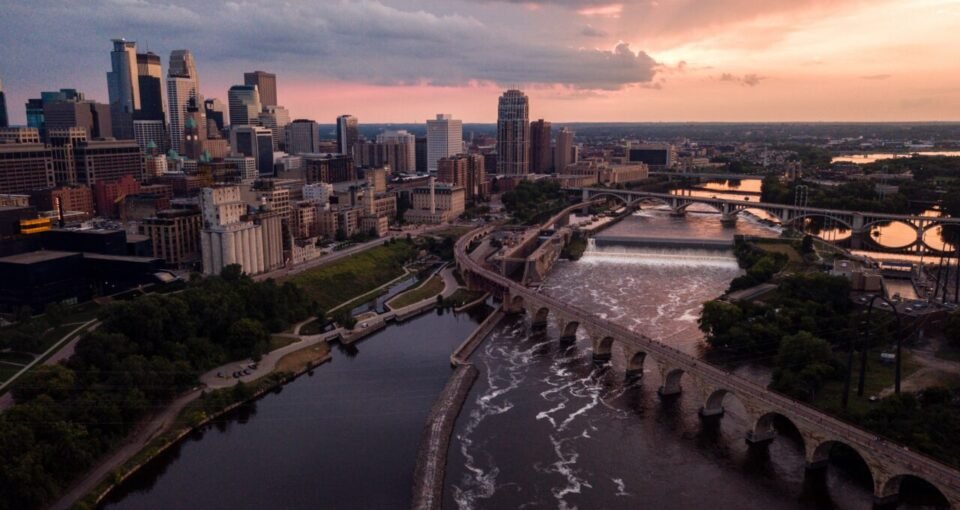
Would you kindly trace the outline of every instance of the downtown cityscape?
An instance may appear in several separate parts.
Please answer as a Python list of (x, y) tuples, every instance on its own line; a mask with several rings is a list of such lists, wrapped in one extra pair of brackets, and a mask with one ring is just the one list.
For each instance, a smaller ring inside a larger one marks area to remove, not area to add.
[(0, 0), (0, 348), (0, 509), (316, 509), (937, 509), (960, 508), (960, 71), (946, 57), (960, 27), (960, 2), (953, 0), (746, 2), (738, 0), (337, 0), (172, 2), (113, 0), (24, 2)]

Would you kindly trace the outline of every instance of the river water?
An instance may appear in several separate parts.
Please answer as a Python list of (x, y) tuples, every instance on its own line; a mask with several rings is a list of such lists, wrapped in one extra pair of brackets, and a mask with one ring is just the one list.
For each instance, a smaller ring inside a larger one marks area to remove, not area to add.
[(333, 349), (333, 360), (283, 387), (281, 392), (268, 395), (218, 421), (167, 452), (122, 484), (101, 508), (110, 509), (312, 509), (409, 508), (417, 447), (429, 410), (450, 376), (449, 355), (479, 324), (467, 314), (429, 314), (389, 327), (348, 348)]
[[(589, 340), (581, 331), (575, 345), (560, 345), (558, 328), (551, 318), (546, 335), (528, 336), (528, 318), (523, 316), (494, 331), (471, 359), (482, 371), (458, 420), (449, 455), (444, 508), (459, 509), (537, 508), (586, 509), (753, 509), (872, 508), (872, 492), (862, 466), (831, 467), (824, 478), (805, 478), (802, 441), (786, 423), (768, 449), (750, 449), (743, 439), (752, 426), (737, 399), (727, 397), (725, 414), (720, 421), (701, 421), (696, 412), (702, 403), (688, 383), (682, 396), (662, 399), (655, 393), (661, 382), (655, 364), (648, 359), (642, 379), (629, 380), (624, 377), (624, 358), (616, 345), (610, 365), (594, 365)], [(542, 291), (695, 355), (701, 352), (702, 336), (695, 324), (703, 302), (720, 295), (740, 272), (731, 253), (707, 251), (683, 255), (644, 248), (589, 249), (579, 262), (559, 261), (543, 285)], [(605, 232), (614, 235), (725, 238), (734, 234), (775, 235), (775, 231), (756, 222), (741, 220), (735, 229), (721, 227), (717, 214), (688, 214), (686, 218), (671, 218), (666, 211), (640, 211)]]

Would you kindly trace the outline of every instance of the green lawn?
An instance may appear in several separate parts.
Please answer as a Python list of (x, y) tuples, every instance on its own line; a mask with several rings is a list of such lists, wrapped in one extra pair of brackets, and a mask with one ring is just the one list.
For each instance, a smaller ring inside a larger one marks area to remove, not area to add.
[(295, 336), (278, 335), (272, 335), (271, 338), (269, 350), (272, 351), (279, 349), (299, 340)]
[[(851, 388), (848, 407), (851, 412), (860, 413), (868, 411), (876, 403), (868, 401), (870, 396), (878, 395), (881, 390), (893, 386), (895, 378), (895, 364), (884, 364), (879, 361), (879, 356), (882, 349), (874, 349), (869, 352), (864, 394), (861, 398), (856, 393), (859, 375), (859, 353), (856, 354), (851, 381)], [(838, 381), (829, 381), (819, 393), (814, 404), (818, 407), (839, 415), (841, 410), (844, 381)], [(901, 379), (905, 380), (908, 376), (919, 368), (918, 364), (912, 360), (910, 355), (904, 353)]]
[(410, 241), (398, 240), (393, 243), (375, 247), (333, 263), (293, 276), (288, 280), (303, 288), (309, 296), (317, 301), (322, 309), (329, 310), (342, 303), (364, 294), (404, 274), (403, 264), (415, 256), (416, 249)]
[(426, 282), (418, 287), (404, 292), (393, 298), (388, 304), (393, 309), (401, 308), (435, 296), (441, 293), (444, 289), (444, 284), (443, 279), (438, 276), (433, 276)]

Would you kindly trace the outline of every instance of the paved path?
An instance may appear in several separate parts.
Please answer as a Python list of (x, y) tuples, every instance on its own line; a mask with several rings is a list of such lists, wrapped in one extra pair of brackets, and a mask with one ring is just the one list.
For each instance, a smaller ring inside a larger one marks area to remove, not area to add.
[(137, 431), (125, 441), (121, 447), (110, 452), (100, 463), (57, 501), (48, 508), (52, 510), (68, 510), (76, 502), (95, 489), (105, 478), (139, 452), (155, 437), (163, 433), (172, 425), (182, 409), (201, 394), (201, 389), (196, 389), (181, 396), (164, 408), (156, 412), (141, 423)]
[[(52, 352), (54, 353), (42, 363), (45, 365), (53, 365), (73, 355), (77, 343), (83, 336), (80, 331), (93, 331), (99, 326), (100, 322), (94, 319), (80, 325), (69, 332), (45, 352), (35, 357), (30, 363), (26, 365), (17, 373), (5, 382), (0, 385), (0, 390), (3, 390), (10, 386), (13, 382), (24, 374), (37, 364)], [(0, 396), (0, 413), (14, 405), (14, 399), (9, 391)]]
[[(923, 365), (901, 381), (901, 392), (912, 392), (919, 391), (931, 386), (935, 386), (938, 382), (942, 383), (944, 374), (949, 374), (956, 377), (960, 375), (960, 362), (951, 361), (936, 357), (935, 353), (925, 349), (909, 349), (913, 361)], [(895, 387), (891, 386), (882, 390), (879, 395), (885, 397), (895, 392)]]

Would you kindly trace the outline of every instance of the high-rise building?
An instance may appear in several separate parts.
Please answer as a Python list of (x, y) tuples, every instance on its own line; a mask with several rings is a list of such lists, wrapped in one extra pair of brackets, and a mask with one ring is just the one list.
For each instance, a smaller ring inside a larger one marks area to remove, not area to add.
[(2, 127), (0, 130), (0, 143), (41, 143), (41, 140), (38, 129), (29, 127)]
[(79, 143), (88, 141), (88, 133), (84, 128), (74, 127), (66, 129), (53, 129), (48, 131), (47, 139), (52, 151), (55, 181), (58, 186), (71, 186), (77, 184), (76, 160), (74, 149)]
[(423, 174), (427, 173), (427, 137), (417, 137), (415, 143), (415, 151), (416, 173), (419, 174)]
[(184, 126), (184, 156), (190, 159), (199, 160), (203, 155), (205, 149), (204, 145), (207, 140), (207, 125), (205, 112), (205, 108), (193, 98), (188, 104), (186, 112), (186, 118)]
[(405, 173), (414, 172), (416, 168), (416, 136), (404, 130), (387, 130), (377, 135), (377, 143), (382, 144), (397, 144), (404, 148), (389, 151), (392, 153), (403, 153), (406, 159), (402, 161), (390, 161), (391, 170), (396, 173)]
[(230, 88), (228, 92), (228, 99), (230, 119), (233, 126), (246, 125), (256, 125), (262, 108), (260, 103), (259, 92), (256, 85), (235, 85)]
[(462, 187), (466, 187), (468, 162), (466, 156), (462, 154), (461, 155), (445, 157), (438, 160), (437, 165), (437, 182), (446, 183)]
[(676, 149), (672, 144), (665, 142), (648, 142), (650, 143), (632, 144), (627, 145), (627, 158), (629, 162), (637, 162), (647, 164), (651, 169), (660, 170), (672, 168), (675, 164), (677, 159), (676, 153)]
[(206, 99), (204, 103), (208, 124), (208, 132), (223, 132), (224, 128), (229, 126), (230, 122), (228, 108), (223, 102), (215, 98), (210, 99)]
[(193, 58), (189, 50), (175, 50), (171, 52), (168, 69), (167, 88), (169, 115), (170, 147), (178, 153), (182, 153), (184, 149), (184, 136), (183, 129), (186, 117), (186, 111), (190, 99), (200, 99), (199, 79)]
[(274, 175), (273, 146), (273, 134), (269, 129), (259, 126), (232, 125), (230, 135), (230, 143), (233, 153), (255, 158), (258, 171), (261, 176), (270, 176)]
[(73, 149), (75, 154), (77, 182), (89, 185), (102, 181), (116, 181), (125, 176), (130, 176), (137, 180), (142, 180), (145, 170), (144, 159), (139, 147), (134, 140), (115, 140), (79, 142)]
[(9, 121), (5, 93), (3, 87), (2, 81), (0, 81), (0, 128), (4, 128), (9, 126)]
[(162, 66), (160, 56), (151, 52), (136, 54), (137, 70), (137, 78), (139, 90), (139, 110), (134, 112), (134, 120), (142, 120), (165, 121), (164, 103), (162, 89)]
[(258, 123), (262, 126), (270, 129), (273, 134), (274, 151), (285, 147), (284, 133), (286, 128), (290, 123), (290, 115), (288, 110), (281, 106), (271, 105), (264, 105), (263, 110), (258, 117)]
[(303, 154), (304, 181), (309, 184), (320, 182), (333, 184), (337, 183), (355, 181), (357, 176), (353, 158), (349, 156), (338, 154)]
[(530, 168), (533, 173), (541, 174), (546, 173), (550, 170), (552, 157), (551, 150), (552, 127), (550, 122), (540, 119), (530, 123)]
[(156, 153), (166, 153), (165, 149), (168, 139), (163, 121), (151, 120), (133, 120), (134, 138), (138, 145), (145, 154)]
[(510, 176), (525, 175), (529, 173), (529, 153), (530, 149), (529, 132), (529, 101), (527, 96), (518, 90), (511, 89), (505, 92), (499, 99), (497, 129), (497, 174)]
[[(54, 130), (80, 127), (86, 130), (89, 139), (112, 137), (111, 113), (109, 105), (80, 99), (67, 99), (65, 100), (43, 101), (43, 131), (48, 132)], [(79, 94), (76, 98), (83, 98)]]
[(244, 84), (250, 86), (257, 86), (259, 93), (259, 100), (261, 105), (265, 108), (269, 106), (278, 106), (277, 93), (276, 74), (260, 71), (250, 72), (244, 73)]
[(554, 165), (556, 173), (561, 174), (568, 166), (577, 162), (577, 155), (574, 140), (575, 133), (567, 127), (563, 127), (557, 135), (556, 152), (554, 160)]
[(35, 143), (6, 143), (0, 145), (0, 193), (27, 193), (34, 190), (54, 187), (54, 175), (51, 149), (43, 144)]
[(135, 42), (122, 39), (113, 39), (113, 50), (111, 54), (111, 70), (107, 74), (108, 90), (113, 136), (119, 139), (134, 139), (133, 127), (134, 113), (141, 108), (138, 65)]
[(41, 92), (40, 98), (35, 98), (29, 99), (25, 105), (26, 109), (27, 126), (38, 129), (42, 140), (46, 140), (46, 128), (44, 112), (44, 105), (51, 102), (58, 101), (64, 101), (79, 102), (84, 100), (84, 95), (75, 89), (61, 89), (58, 91), (49, 91)]
[(427, 120), (427, 171), (432, 174), (436, 173), (438, 159), (458, 154), (463, 151), (462, 130), (462, 120), (453, 119), (450, 114), (437, 114), (436, 119)]
[(306, 119), (296, 119), (286, 129), (286, 146), (287, 150), (290, 154), (313, 153), (319, 152), (319, 126), (315, 121)]
[(357, 118), (350, 115), (342, 115), (337, 118), (337, 142), (338, 152), (344, 155), (353, 156), (353, 147), (359, 141), (358, 124)]

